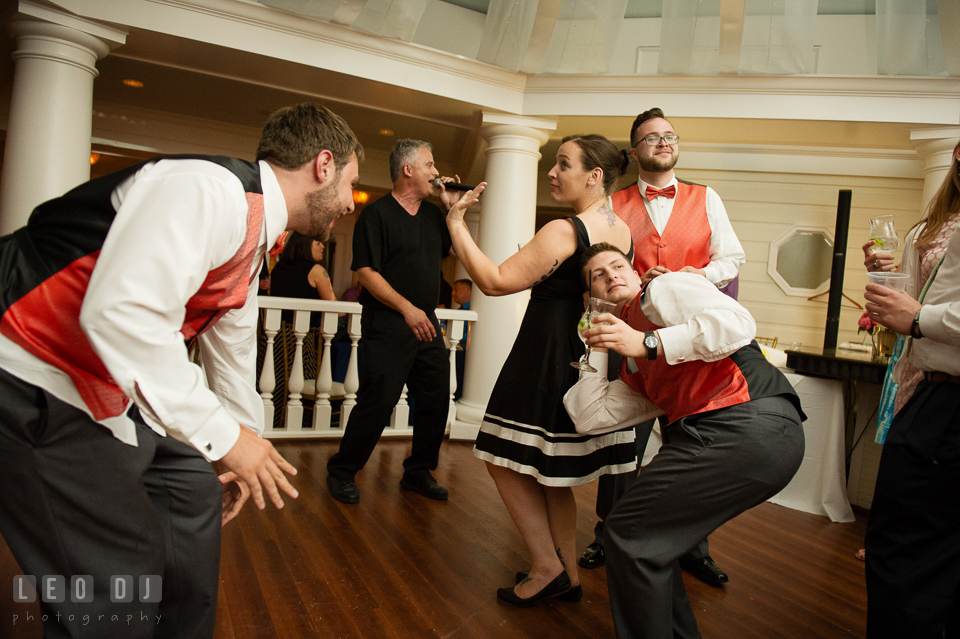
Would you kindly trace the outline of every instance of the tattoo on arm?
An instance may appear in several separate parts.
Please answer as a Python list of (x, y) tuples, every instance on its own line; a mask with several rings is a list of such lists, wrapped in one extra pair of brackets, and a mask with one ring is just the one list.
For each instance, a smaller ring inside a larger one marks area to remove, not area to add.
[(329, 279), (329, 277), (328, 273), (325, 268), (321, 266), (321, 275), (325, 278)]
[(545, 280), (555, 271), (558, 264), (558, 260), (555, 260), (554, 264), (551, 267), (547, 273), (547, 274), (543, 275), (538, 282), (538, 283), (543, 281)]

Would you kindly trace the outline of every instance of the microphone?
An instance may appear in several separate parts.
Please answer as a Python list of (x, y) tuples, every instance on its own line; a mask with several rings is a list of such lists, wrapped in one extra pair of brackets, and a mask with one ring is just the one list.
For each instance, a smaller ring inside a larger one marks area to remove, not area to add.
[(448, 190), (461, 191), (470, 191), (476, 189), (476, 185), (469, 185), (456, 182), (451, 182), (443, 183), (442, 179), (438, 177), (431, 183), (438, 188), (442, 185)]

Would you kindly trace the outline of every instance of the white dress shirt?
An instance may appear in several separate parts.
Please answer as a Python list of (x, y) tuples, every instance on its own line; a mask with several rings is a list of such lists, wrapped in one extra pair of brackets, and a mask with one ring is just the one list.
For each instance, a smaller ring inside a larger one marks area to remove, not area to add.
[(951, 375), (960, 375), (960, 241), (955, 234), (946, 251), (942, 264), (925, 296), (919, 319), (920, 330), (924, 337), (918, 340), (914, 340), (911, 354), (914, 363), (920, 370), (945, 372)]
[[(711, 230), (710, 253), (710, 261), (704, 268), (706, 279), (719, 287), (723, 287), (736, 277), (745, 261), (745, 253), (733, 229), (722, 201), (717, 193), (711, 187), (706, 187), (705, 203), (707, 219)], [(658, 197), (651, 201), (647, 200), (645, 194), (648, 186), (653, 186), (639, 179), (637, 185), (650, 218), (658, 232), (662, 235), (673, 210), (675, 198)], [(678, 180), (674, 177), (665, 187), (678, 184)]]
[[(114, 190), (112, 200), (117, 212), (100, 252), (86, 292), (80, 314), (81, 328), (118, 386), (137, 404), (145, 420), (158, 434), (170, 434), (193, 445), (210, 460), (220, 459), (238, 440), (240, 423), (263, 433), (263, 403), (255, 387), (258, 270), (264, 253), (275, 243), (287, 224), (287, 207), (275, 175), (267, 163), (259, 162), (264, 199), (264, 221), (245, 306), (229, 311), (199, 338), (204, 370), (189, 361), (181, 331), (187, 301), (198, 291), (210, 271), (224, 264), (237, 253), (245, 239), (248, 205), (242, 183), (226, 168), (204, 160), (162, 160), (144, 167)], [(60, 399), (90, 414), (69, 376), (0, 336), (0, 357), (6, 370), (29, 383), (42, 387)], [(127, 444), (137, 445), (136, 425), (124, 414), (100, 422)]]
[[(666, 360), (672, 366), (688, 361), (718, 361), (747, 345), (755, 338), (756, 324), (747, 309), (709, 283), (700, 275), (689, 273), (666, 273), (650, 281), (642, 298), (642, 311), (651, 322), (665, 327), (657, 330)], [(663, 412), (648, 399), (619, 379), (609, 383), (605, 375), (607, 355), (601, 351), (594, 351), (592, 364), (602, 373), (582, 372), (580, 380), (565, 395), (564, 404), (578, 431), (585, 434), (601, 434), (651, 419)]]

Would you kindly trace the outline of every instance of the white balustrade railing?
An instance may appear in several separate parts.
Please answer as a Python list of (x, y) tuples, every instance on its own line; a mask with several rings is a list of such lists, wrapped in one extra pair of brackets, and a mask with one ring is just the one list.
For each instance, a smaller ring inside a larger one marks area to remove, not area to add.
[[(264, 403), (265, 427), (264, 436), (268, 438), (339, 438), (355, 405), (359, 386), (358, 346), (361, 335), (360, 321), (361, 305), (354, 302), (331, 302), (267, 296), (259, 296), (258, 301), (261, 311), (261, 327), (266, 336), (265, 344), (261, 342), (263, 365), (259, 380), (260, 393)], [(455, 418), (457, 408), (453, 398), (457, 388), (456, 367), (456, 350), (466, 334), (467, 322), (476, 321), (477, 315), (472, 311), (437, 309), (435, 315), (446, 324), (445, 336), (449, 351), (450, 366), (448, 428)], [(339, 315), (346, 314), (350, 353), (345, 377), (342, 383), (333, 382), (332, 342), (337, 332)], [(406, 386), (383, 436), (411, 436), (412, 432)], [(310, 331), (311, 315), (322, 314), (319, 329), (319, 344), (307, 345), (316, 351), (316, 376), (308, 377), (304, 367), (305, 359), (314, 360), (312, 352), (305, 357), (305, 342)], [(284, 310), (293, 312), (292, 331), (292, 345), (281, 339), (281, 317)], [(312, 420), (308, 426), (304, 427), (304, 400), (313, 401)], [(285, 370), (277, 370), (277, 356), (283, 350), (283, 360)], [(334, 402), (340, 402), (339, 420), (334, 424)], [(282, 416), (279, 426), (274, 423), (278, 410)], [(292, 355), (292, 364), (286, 364)]]

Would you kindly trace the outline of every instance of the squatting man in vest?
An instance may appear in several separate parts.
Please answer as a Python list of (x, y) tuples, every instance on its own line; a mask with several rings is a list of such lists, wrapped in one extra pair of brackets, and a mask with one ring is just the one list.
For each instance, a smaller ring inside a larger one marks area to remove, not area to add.
[[(583, 254), (583, 273), (594, 295), (617, 304), (616, 313), (600, 315), (593, 321), (599, 325), (583, 333), (589, 347), (613, 350), (625, 356), (619, 379), (609, 383), (605, 374), (586, 374), (565, 396), (565, 405), (579, 432), (589, 434), (607, 432), (665, 413), (670, 424), (663, 429), (663, 446), (615, 506), (605, 523), (608, 586), (617, 637), (650, 639), (695, 638), (700, 636), (683, 585), (678, 558), (720, 525), (776, 494), (789, 482), (801, 464), (804, 450), (803, 416), (798, 397), (785, 377), (765, 359), (754, 339), (756, 324), (748, 311), (697, 273), (662, 273), (641, 288), (641, 279), (624, 254), (609, 244), (595, 244)], [(605, 356), (593, 365), (606, 372)]]
[[(0, 530), (25, 575), (92, 579), (87, 603), (41, 601), (46, 636), (149, 637), (212, 638), (216, 616), (221, 527), (236, 516), (249, 497), (263, 510), (267, 498), (278, 508), (298, 494), (283, 473), (297, 474), (265, 438), (263, 403), (255, 387), (258, 272), (266, 255), (287, 228), (323, 242), (339, 216), (351, 212), (363, 149), (345, 121), (322, 106), (303, 104), (275, 112), (265, 125), (254, 162), (211, 156), (178, 156), (154, 159), (88, 182), (35, 208), (26, 226), (0, 240), (0, 482), (9, 489), (0, 491)], [(111, 577), (131, 575), (131, 592), (144, 577), (162, 577), (162, 596), (146, 603), (134, 593), (130, 603), (111, 603)], [(203, 369), (188, 359), (188, 345), (198, 344)], [(228, 472), (218, 478), (210, 463), (218, 459)], [(116, 617), (134, 620), (130, 625), (107, 623)]]

